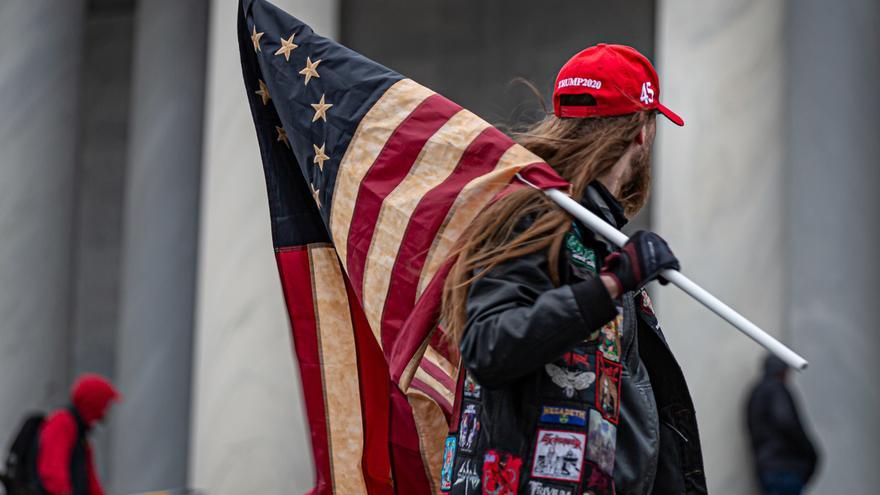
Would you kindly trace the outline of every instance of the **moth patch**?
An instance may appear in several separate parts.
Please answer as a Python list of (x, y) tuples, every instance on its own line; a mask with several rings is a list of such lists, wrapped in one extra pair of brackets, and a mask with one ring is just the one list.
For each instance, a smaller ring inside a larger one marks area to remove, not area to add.
[(600, 410), (605, 418), (615, 424), (618, 422), (620, 399), (620, 382), (622, 369), (621, 365), (612, 361), (605, 359), (600, 353), (597, 359), (598, 381), (596, 389), (596, 405)]
[(466, 402), (462, 410), (459, 430), (458, 445), (461, 452), (469, 453), (473, 453), (478, 437), (480, 428), (479, 407), (477, 404)]
[(480, 493), (480, 476), (476, 467), (475, 461), (469, 458), (464, 458), (458, 469), (453, 486), (458, 487), (456, 492), (465, 495), (476, 495)]
[(522, 464), (522, 459), (509, 453), (492, 450), (488, 450), (484, 456), (482, 476), (483, 494), (500, 495), (517, 495), (520, 479), (520, 475)]
[(541, 415), (539, 419), (540, 422), (572, 426), (586, 426), (587, 420), (586, 411), (581, 409), (553, 406), (542, 406)]
[(589, 443), (587, 447), (587, 459), (593, 462), (605, 473), (611, 475), (613, 471), (615, 457), (616, 437), (616, 426), (603, 418), (601, 414), (595, 410), (590, 410), (589, 423), (588, 431)]
[(538, 429), (536, 440), (533, 452), (531, 476), (535, 478), (542, 478), (576, 483), (580, 481), (586, 443), (586, 435), (580, 432), (560, 430)]
[(568, 399), (573, 399), (577, 392), (588, 390), (591, 385), (595, 382), (596, 374), (592, 371), (588, 371), (564, 368), (552, 363), (545, 364), (545, 370), (554, 385), (561, 389), (562, 395)]

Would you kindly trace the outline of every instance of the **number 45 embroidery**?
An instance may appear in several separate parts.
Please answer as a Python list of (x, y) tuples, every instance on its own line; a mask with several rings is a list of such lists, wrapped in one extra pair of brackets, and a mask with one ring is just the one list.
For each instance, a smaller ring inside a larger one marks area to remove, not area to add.
[(640, 99), (643, 104), (647, 105), (653, 103), (654, 99), (654, 91), (652, 87), (652, 82), (645, 82), (642, 86)]

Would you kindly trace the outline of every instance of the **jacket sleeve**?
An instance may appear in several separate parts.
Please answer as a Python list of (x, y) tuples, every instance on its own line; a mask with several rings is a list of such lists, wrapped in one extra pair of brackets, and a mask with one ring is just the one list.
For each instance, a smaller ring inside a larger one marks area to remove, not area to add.
[(47, 420), (40, 434), (37, 468), (39, 477), (43, 487), (49, 495), (67, 495), (71, 493), (70, 467), (72, 451), (77, 438), (77, 429), (75, 421), (69, 414), (57, 413)]
[(599, 277), (556, 288), (550, 280), (545, 252), (538, 252), (503, 263), (470, 285), (467, 302), (467, 321), (460, 347), (463, 362), (480, 384), (490, 389), (499, 388), (557, 358), (573, 345), (587, 338), (596, 330), (617, 316), (617, 310)]

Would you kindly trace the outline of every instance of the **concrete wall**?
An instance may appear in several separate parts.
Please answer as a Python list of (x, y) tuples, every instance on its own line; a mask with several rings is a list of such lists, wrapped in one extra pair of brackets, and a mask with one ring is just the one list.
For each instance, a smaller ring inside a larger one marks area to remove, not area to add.
[[(237, 40), (237, 0), (215, 0), (211, 7), (204, 148), (195, 361), (190, 485), (213, 494), (270, 493), (303, 493), (313, 485), (313, 471), (289, 329), (271, 242), (268, 207), (259, 151), (242, 79)], [(311, 25), (319, 33), (333, 37), (338, 33), (336, 1), (286, 1), (274, 2)]]

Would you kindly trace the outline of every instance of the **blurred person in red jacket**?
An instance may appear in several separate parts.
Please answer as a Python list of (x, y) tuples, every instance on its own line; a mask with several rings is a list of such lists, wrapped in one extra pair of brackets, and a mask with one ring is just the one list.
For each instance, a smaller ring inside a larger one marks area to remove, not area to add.
[(71, 405), (53, 412), (46, 421), (40, 433), (37, 460), (37, 472), (41, 487), (48, 495), (103, 495), (104, 492), (96, 472), (91, 445), (87, 438), (94, 426), (105, 418), (111, 405), (121, 399), (121, 395), (107, 379), (97, 374), (83, 374), (75, 382), (71, 391)]

